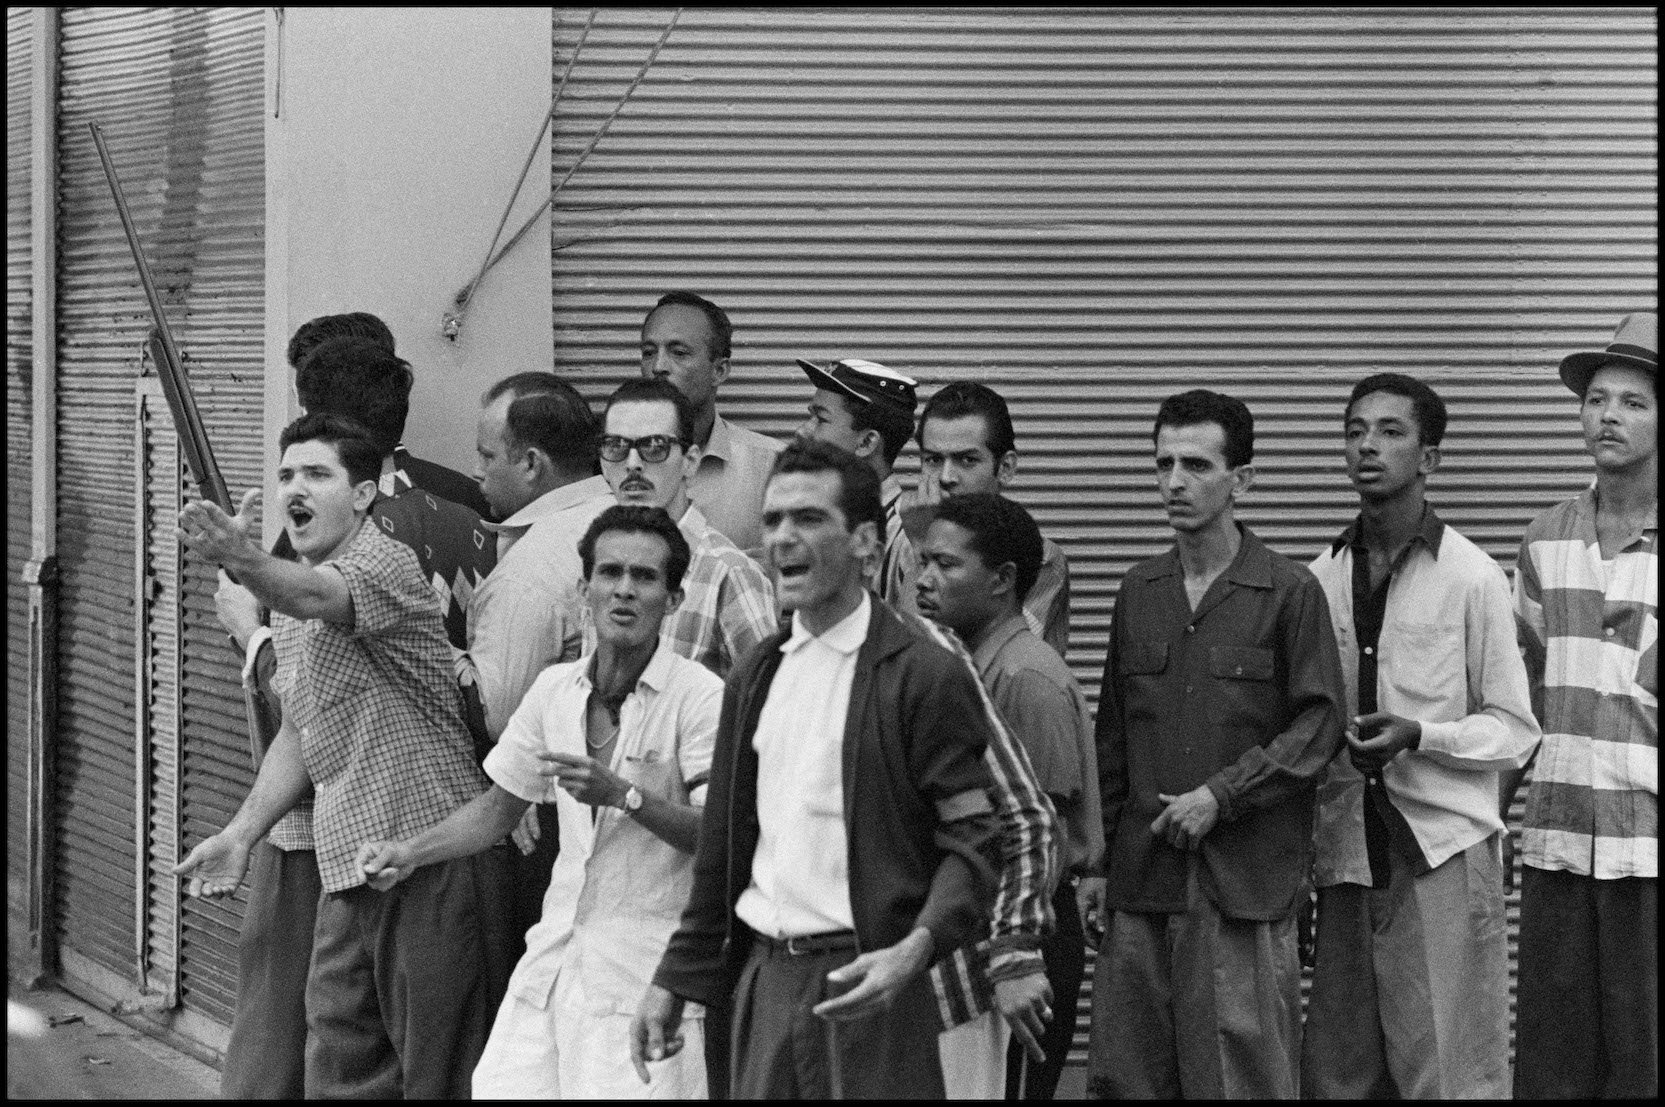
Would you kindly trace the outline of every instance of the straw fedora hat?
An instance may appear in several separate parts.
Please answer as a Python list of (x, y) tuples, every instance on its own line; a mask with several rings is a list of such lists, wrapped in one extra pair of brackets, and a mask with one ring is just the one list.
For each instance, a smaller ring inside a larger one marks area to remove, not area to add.
[(1629, 365), (1657, 375), (1657, 314), (1649, 312), (1638, 312), (1627, 316), (1620, 322), (1612, 342), (1602, 351), (1574, 353), (1560, 362), (1559, 377), (1574, 393), (1582, 397), (1596, 371), (1607, 364)]

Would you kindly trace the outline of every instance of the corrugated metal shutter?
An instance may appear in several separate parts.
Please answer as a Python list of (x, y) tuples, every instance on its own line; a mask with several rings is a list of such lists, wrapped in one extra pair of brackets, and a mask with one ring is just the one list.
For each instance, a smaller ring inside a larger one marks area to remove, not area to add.
[[(242, 903), (178, 902), (177, 884), (163, 873), (182, 845), (167, 829), (177, 824), (187, 846), (228, 822), (251, 780), (237, 680), (239, 659), (213, 617), (214, 574), (188, 560), (170, 603), (172, 492), (148, 457), (145, 500), (136, 500), (136, 380), (149, 315), (85, 123), (101, 121), (179, 342), (220, 464), (235, 494), (260, 481), (264, 283), (263, 18), (259, 9), (72, 9), (64, 14), (62, 52), (60, 300), (60, 542), (64, 565), (59, 832), (60, 940), (130, 978), (171, 981), (186, 1008), (228, 1024), (235, 992), (235, 945)], [(138, 640), (147, 641), (147, 668), (176, 687), (146, 686), (144, 725), (136, 723), (135, 682)], [(135, 579), (144, 580), (148, 602), (136, 608)], [(136, 732), (150, 736), (144, 751), (135, 751)], [(164, 415), (156, 433), (172, 442)], [(172, 733), (155, 723), (177, 716)], [(142, 640), (134, 623), (148, 613)], [(156, 662), (178, 653), (177, 667)], [(140, 551), (149, 563), (137, 579)]]
[(6, 574), (7, 626), (7, 775), (8, 931), (20, 939), (29, 931), (27, 918), (13, 915), (28, 904), (28, 716), (29, 630), (28, 591), (21, 578), (32, 547), (32, 344), (31, 137), (31, 50), (34, 27), (33, 13), (27, 8), (7, 8), (8, 206), (7, 210), (6, 471), (8, 533)]
[[(1651, 9), (1200, 10), (686, 10), (648, 78), (555, 206), (556, 363), (595, 397), (632, 372), (641, 316), (663, 290), (690, 287), (725, 306), (738, 328), (733, 376), (721, 395), (725, 412), (767, 433), (785, 434), (798, 420), (809, 392), (792, 358), (865, 355), (935, 384), (972, 377), (1003, 391), (1013, 407), (1023, 459), (1014, 492), (1071, 558), (1073, 667), (1095, 698), (1114, 594), (1125, 568), (1169, 544), (1151, 482), (1149, 428), (1160, 398), (1191, 385), (1237, 393), (1257, 413), (1259, 482), (1241, 513), (1279, 551), (1308, 560), (1357, 510), (1340, 468), (1338, 422), (1350, 384), (1373, 370), (1404, 370), (1431, 380), (1452, 406), (1445, 465), (1431, 485), (1442, 514), (1509, 567), (1528, 518), (1588, 482), (1573, 409), (1552, 368), (1567, 351), (1604, 345), (1620, 315), (1656, 302), (1656, 19)], [(573, 70), (555, 125), (554, 178), (561, 178), (637, 72), (670, 12), (604, 10)], [(555, 76), (572, 56), (585, 12), (555, 10)]]

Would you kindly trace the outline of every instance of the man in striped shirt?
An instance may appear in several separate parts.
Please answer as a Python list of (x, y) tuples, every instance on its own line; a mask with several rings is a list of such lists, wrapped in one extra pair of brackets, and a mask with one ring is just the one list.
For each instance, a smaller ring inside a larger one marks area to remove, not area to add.
[(878, 363), (860, 359), (845, 359), (822, 367), (799, 358), (798, 363), (817, 390), (808, 406), (809, 416), (795, 432), (799, 440), (825, 441), (854, 454), (870, 465), (880, 478), (885, 521), (882, 551), (869, 588), (897, 610), (915, 615), (917, 556), (902, 523), (902, 511), (907, 505), (899, 479), (893, 472), (895, 461), (913, 433), (917, 382)]
[[(1518, 559), (1515, 603), (1543, 737), (1528, 796), (1523, 829), (1515, 1090), (1517, 1098), (1657, 1097), (1658, 1089), (1657, 896), (1657, 316), (1641, 312), (1624, 318), (1607, 350), (1571, 355), (1560, 364), (1560, 379), (1580, 398), (1583, 437), (1597, 469), (1594, 487), (1538, 516), (1527, 528)], [(1505, 778), (1500, 803), (1506, 814), (1523, 773)]]

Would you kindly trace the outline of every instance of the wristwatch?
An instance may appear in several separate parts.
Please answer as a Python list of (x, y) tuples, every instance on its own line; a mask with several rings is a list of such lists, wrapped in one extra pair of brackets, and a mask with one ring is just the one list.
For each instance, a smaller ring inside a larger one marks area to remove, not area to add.
[(633, 813), (639, 810), (643, 803), (643, 795), (635, 784), (629, 784), (619, 808), (627, 813)]

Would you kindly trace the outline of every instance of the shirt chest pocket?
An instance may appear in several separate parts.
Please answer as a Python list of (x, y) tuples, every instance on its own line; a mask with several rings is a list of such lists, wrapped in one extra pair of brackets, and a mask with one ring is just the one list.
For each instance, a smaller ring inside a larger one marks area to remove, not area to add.
[[(352, 647), (320, 641), (314, 645), (314, 655), (305, 669), (305, 683), (311, 687), (300, 690), (303, 695), (309, 692), (320, 713), (324, 713), (332, 706), (361, 695), (368, 689), (371, 675), (366, 665), (349, 656), (347, 652)], [(330, 645), (337, 645), (335, 649), (325, 648)]]
[(1160, 674), (1167, 669), (1169, 646), (1164, 642), (1134, 642), (1126, 645), (1122, 651), (1121, 666), (1123, 674), (1130, 677)]
[(1468, 714), (1467, 675), (1463, 627), (1454, 625), (1404, 622), (1393, 625), (1383, 636), (1378, 683), (1391, 686), (1397, 706), (1403, 704), (1400, 713), (1411, 712), (1424, 721), (1452, 721)]
[(1209, 649), (1207, 664), (1213, 693), (1210, 706), (1215, 724), (1227, 729), (1258, 732), (1278, 718), (1281, 705), (1281, 690), (1276, 681), (1276, 659), (1274, 650), (1256, 647), (1217, 646)]

